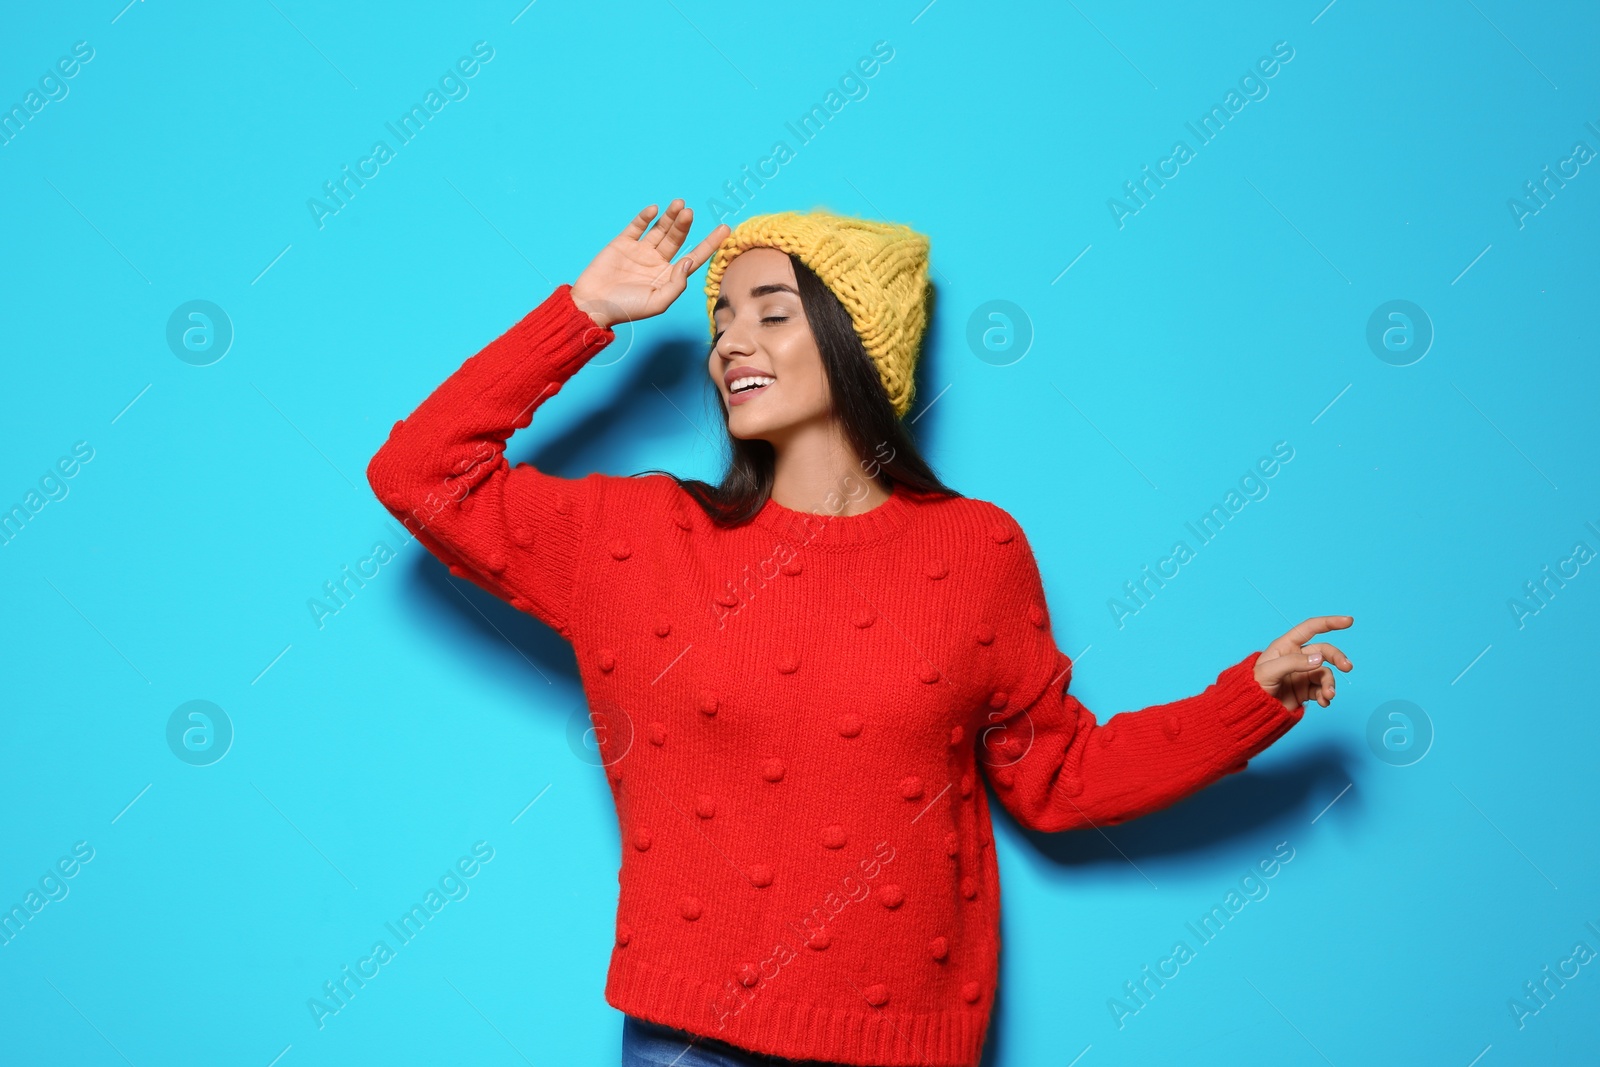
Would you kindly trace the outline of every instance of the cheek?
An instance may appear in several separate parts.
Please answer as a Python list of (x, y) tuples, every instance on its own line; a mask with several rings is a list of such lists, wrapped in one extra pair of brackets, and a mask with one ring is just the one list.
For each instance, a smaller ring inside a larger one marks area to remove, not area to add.
[(808, 406), (813, 410), (821, 411), (829, 408), (829, 391), (825, 373), (819, 363), (811, 369), (807, 382), (807, 394)]
[(790, 392), (792, 398), (810, 408), (826, 406), (828, 396), (826, 375), (814, 341), (808, 334), (787, 338), (785, 344), (773, 352), (774, 368), (780, 379), (796, 386)]

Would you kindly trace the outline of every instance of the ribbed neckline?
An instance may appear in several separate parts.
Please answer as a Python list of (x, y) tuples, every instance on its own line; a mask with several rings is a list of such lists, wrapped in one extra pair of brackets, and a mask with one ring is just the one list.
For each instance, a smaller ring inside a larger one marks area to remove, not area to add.
[(783, 506), (770, 497), (752, 520), (771, 531), (788, 537), (808, 548), (848, 548), (874, 543), (898, 534), (906, 527), (915, 504), (909, 491), (893, 482), (888, 499), (868, 511), (856, 514), (806, 513)]

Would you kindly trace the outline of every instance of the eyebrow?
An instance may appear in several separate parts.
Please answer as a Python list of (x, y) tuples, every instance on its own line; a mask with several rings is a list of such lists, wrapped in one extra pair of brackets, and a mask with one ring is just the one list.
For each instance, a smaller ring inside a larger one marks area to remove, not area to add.
[[(777, 292), (788, 292), (799, 297), (797, 291), (791, 286), (785, 283), (772, 283), (752, 287), (749, 294), (753, 298), (771, 294)], [(728, 306), (728, 301), (725, 295), (719, 295), (713, 307), (714, 312)]]

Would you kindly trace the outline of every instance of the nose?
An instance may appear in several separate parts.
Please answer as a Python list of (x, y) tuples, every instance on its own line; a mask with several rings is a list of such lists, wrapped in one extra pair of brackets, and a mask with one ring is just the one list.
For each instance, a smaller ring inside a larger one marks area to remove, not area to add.
[(753, 346), (745, 331), (735, 324), (731, 322), (719, 338), (714, 351), (727, 362), (741, 355), (749, 355), (753, 350)]

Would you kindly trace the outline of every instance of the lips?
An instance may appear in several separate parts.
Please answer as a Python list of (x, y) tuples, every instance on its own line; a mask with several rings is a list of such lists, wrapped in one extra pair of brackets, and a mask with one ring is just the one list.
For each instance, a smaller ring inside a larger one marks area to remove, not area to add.
[[(757, 371), (752, 368), (737, 368), (728, 374), (726, 381), (729, 392), (729, 404), (741, 404), (766, 391), (776, 381), (775, 376)], [(756, 380), (759, 384), (749, 384), (749, 380)]]
[(770, 389), (770, 384), (749, 388), (729, 395), (729, 405), (739, 405), (749, 402)]

